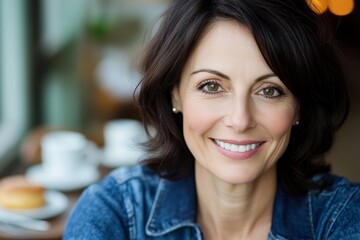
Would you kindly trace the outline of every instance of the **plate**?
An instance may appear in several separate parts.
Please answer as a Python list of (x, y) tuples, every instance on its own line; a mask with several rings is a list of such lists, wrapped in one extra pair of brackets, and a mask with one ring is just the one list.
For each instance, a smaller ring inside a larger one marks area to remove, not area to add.
[(32, 181), (48, 189), (63, 191), (71, 191), (81, 189), (86, 187), (91, 184), (95, 182), (100, 178), (100, 174), (97, 168), (90, 164), (84, 164), (77, 172), (77, 173), (70, 176), (64, 177), (55, 177), (46, 173), (43, 169), (41, 164), (30, 167), (26, 172), (26, 177)]
[(56, 191), (46, 191), (45, 193), (45, 197), (46, 205), (40, 208), (33, 209), (29, 210), (9, 210), (1, 207), (0, 210), (0, 215), (5, 215), (10, 212), (11, 213), (16, 213), (16, 214), (36, 219), (45, 219), (54, 217), (61, 214), (62, 213), (66, 210), (69, 204), (69, 200), (68, 199), (63, 193)]

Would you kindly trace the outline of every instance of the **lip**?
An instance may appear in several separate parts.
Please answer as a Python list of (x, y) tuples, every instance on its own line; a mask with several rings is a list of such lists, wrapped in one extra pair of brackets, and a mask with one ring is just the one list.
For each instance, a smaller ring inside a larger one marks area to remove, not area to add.
[[(217, 151), (221, 154), (228, 158), (236, 160), (245, 160), (250, 158), (256, 154), (262, 147), (265, 142), (263, 141), (254, 141), (250, 140), (240, 141), (224, 139), (211, 139), (211, 140), (214, 144)], [(238, 145), (246, 145), (257, 144), (256, 148), (245, 152), (235, 152), (228, 150), (225, 149), (219, 146), (216, 142), (216, 140), (226, 143)]]

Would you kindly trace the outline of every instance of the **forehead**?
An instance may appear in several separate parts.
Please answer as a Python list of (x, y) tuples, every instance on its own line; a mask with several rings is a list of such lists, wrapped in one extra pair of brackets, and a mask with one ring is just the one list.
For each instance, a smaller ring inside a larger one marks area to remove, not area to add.
[(262, 55), (250, 30), (245, 26), (237, 22), (228, 20), (230, 21), (218, 21), (208, 26), (205, 30), (203, 35), (194, 50), (191, 54), (184, 68), (184, 72), (193, 71), (203, 68), (211, 68), (217, 70), (226, 72), (228, 74), (234, 73), (235, 70), (239, 70), (246, 71), (246, 75), (255, 72), (272, 72)]

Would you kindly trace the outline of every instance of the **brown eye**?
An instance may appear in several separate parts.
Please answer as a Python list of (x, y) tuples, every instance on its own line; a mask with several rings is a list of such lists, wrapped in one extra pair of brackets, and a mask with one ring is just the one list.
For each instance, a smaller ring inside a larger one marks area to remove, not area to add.
[(210, 94), (216, 94), (222, 92), (223, 90), (221, 86), (218, 82), (211, 80), (209, 80), (204, 82), (197, 88), (200, 90), (205, 93)]
[(204, 87), (210, 92), (217, 92), (219, 90), (220, 86), (216, 83), (211, 83), (206, 86)]
[(262, 95), (267, 98), (275, 98), (280, 97), (285, 94), (284, 93), (283, 91), (280, 87), (274, 86), (267, 86), (258, 92), (258, 94)]
[(263, 95), (270, 96), (274, 96), (276, 94), (276, 90), (273, 88), (266, 88), (268, 89), (264, 89), (263, 93), (265, 94)]

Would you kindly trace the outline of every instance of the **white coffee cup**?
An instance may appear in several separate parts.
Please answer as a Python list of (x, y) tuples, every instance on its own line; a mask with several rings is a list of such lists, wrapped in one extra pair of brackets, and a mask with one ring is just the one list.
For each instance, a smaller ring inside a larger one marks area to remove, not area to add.
[(120, 119), (116, 120), (112, 120), (105, 125), (104, 132), (105, 145), (104, 148), (104, 159), (103, 164), (108, 167), (114, 167), (128, 165), (133, 165), (137, 163), (144, 156), (144, 151), (141, 143), (146, 141), (147, 137), (143, 125), (139, 121), (131, 119)]
[(54, 177), (54, 178), (71, 177), (79, 171), (83, 165), (87, 163), (86, 160), (88, 154), (90, 150), (89, 147), (89, 142), (83, 134), (77, 132), (71, 131), (57, 131), (46, 134), (42, 139), (41, 144), (42, 162), (42, 166), (44, 173)]

